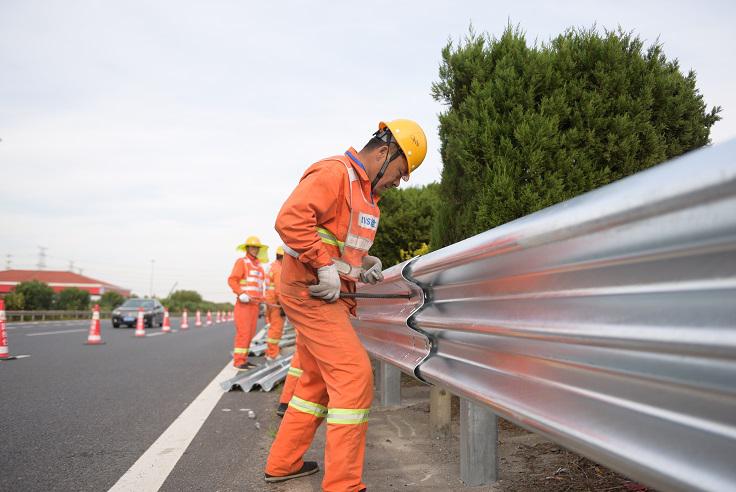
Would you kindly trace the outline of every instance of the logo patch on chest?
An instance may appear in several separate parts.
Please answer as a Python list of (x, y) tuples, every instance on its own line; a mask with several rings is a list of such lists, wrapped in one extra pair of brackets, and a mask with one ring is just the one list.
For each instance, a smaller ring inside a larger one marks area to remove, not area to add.
[(367, 214), (363, 213), (359, 213), (359, 223), (360, 227), (376, 231), (378, 226), (379, 220), (378, 218), (372, 215)]

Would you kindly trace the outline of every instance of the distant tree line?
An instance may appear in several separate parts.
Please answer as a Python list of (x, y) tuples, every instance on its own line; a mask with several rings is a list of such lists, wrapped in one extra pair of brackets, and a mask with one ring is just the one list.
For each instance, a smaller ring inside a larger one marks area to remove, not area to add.
[[(25, 310), (30, 311), (64, 310), (73, 311), (91, 310), (92, 304), (98, 304), (103, 312), (111, 311), (124, 303), (126, 298), (117, 292), (109, 291), (105, 292), (97, 302), (92, 303), (88, 292), (78, 288), (66, 288), (57, 293), (46, 283), (36, 280), (19, 283), (10, 293), (4, 296), (6, 310), (11, 311)], [(203, 300), (200, 294), (195, 291), (176, 291), (169, 297), (160, 300), (171, 312), (179, 312), (185, 308), (194, 311), (198, 309), (204, 311), (221, 311), (234, 309), (232, 303), (219, 303)], [(132, 298), (138, 297), (132, 294)]]

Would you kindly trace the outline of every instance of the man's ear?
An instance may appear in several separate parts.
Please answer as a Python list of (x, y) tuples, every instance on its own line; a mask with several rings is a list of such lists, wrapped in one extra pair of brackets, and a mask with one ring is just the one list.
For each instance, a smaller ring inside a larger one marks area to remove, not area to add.
[(375, 154), (378, 161), (382, 164), (383, 164), (388, 157), (389, 147), (388, 145), (382, 145), (376, 149), (376, 154)]

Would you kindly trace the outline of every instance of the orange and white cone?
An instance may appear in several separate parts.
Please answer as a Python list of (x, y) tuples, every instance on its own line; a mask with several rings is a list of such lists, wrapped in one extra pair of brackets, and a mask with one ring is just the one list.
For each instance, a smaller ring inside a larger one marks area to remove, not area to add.
[(188, 313), (186, 309), (184, 309), (182, 314), (182, 318), (181, 322), (180, 329), (184, 330), (189, 328), (188, 321)]
[(197, 327), (201, 327), (202, 325), (201, 317), (201, 313), (198, 309), (196, 312), (195, 322), (195, 326)]
[(222, 321), (221, 317), (221, 313), (219, 310), (216, 314), (216, 318), (215, 322), (216, 324), (220, 324)]
[(206, 324), (207, 326), (212, 325), (212, 318), (211, 311), (207, 311), (206, 320)]
[(134, 335), (136, 337), (145, 337), (146, 335), (144, 324), (144, 312), (141, 306), (138, 310), (136, 329)]
[(169, 312), (167, 308), (164, 308), (164, 315), (162, 327), (162, 332), (165, 333), (171, 333), (170, 319)]
[(5, 327), (6, 319), (5, 307), (4, 300), (0, 299), (0, 360), (11, 360), (16, 358), (9, 354), (9, 351)]
[(98, 345), (105, 344), (101, 337), (100, 322), (100, 310), (99, 305), (96, 304), (93, 309), (91, 321), (87, 341), (84, 343), (87, 345)]

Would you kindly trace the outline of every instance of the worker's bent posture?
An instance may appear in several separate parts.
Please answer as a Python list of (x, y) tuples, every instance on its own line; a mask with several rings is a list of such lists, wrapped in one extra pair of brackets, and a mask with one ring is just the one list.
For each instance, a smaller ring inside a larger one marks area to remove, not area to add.
[(369, 359), (349, 320), (349, 314), (355, 315), (355, 300), (340, 298), (340, 292), (354, 292), (356, 281), (375, 283), (383, 279), (380, 259), (366, 255), (374, 240), (380, 213), (375, 201), (384, 190), (395, 187), (420, 165), (426, 154), (426, 138), (421, 128), (411, 120), (396, 120), (388, 123), (380, 123), (378, 131), (360, 152), (351, 148), (343, 154), (322, 160), (309, 167), (279, 213), (275, 227), (285, 244), (280, 297), (282, 306), (297, 332), (297, 349), (301, 374), (270, 452), (266, 466), (266, 482), (276, 482), (311, 474), (318, 470), (317, 463), (302, 461), (318, 426), (326, 418), (327, 424), (323, 489), (328, 492), (360, 491), (367, 487), (361, 480), (369, 409), (372, 401), (372, 373)]
[(284, 325), (284, 319), (279, 299), (280, 281), (284, 251), (282, 247), (277, 247), (276, 260), (271, 264), (268, 276), (266, 299), (267, 305), (267, 318), (269, 325), (266, 341), (267, 342), (266, 359), (271, 360), (275, 359), (279, 354), (280, 350), (279, 344), (281, 339)]
[(237, 297), (234, 313), (236, 333), (234, 341), (233, 360), (233, 365), (240, 370), (248, 370), (255, 365), (247, 361), (250, 344), (255, 332), (258, 317), (259, 305), (264, 299), (265, 275), (258, 258), (261, 248), (266, 248), (256, 236), (247, 237), (246, 243), (237, 247), (246, 251), (246, 257), (237, 259), (228, 280), (228, 284)]

